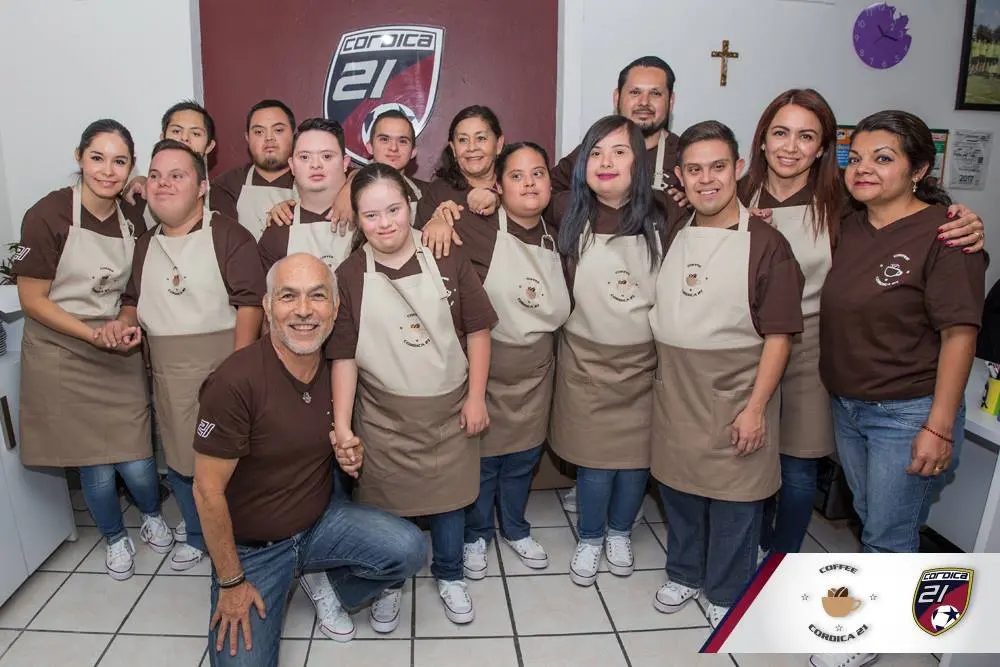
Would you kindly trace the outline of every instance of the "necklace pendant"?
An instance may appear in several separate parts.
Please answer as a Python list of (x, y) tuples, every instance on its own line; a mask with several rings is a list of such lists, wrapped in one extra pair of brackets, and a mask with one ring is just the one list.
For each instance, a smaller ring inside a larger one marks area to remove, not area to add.
[(307, 404), (311, 404), (312, 398), (310, 392), (307, 391), (302, 393), (302, 400)]

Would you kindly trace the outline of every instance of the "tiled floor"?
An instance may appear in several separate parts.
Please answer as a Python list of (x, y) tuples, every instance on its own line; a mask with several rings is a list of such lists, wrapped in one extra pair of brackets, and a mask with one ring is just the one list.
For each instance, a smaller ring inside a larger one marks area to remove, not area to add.
[[(314, 611), (299, 589), (295, 590), (284, 627), (279, 667), (358, 666), (398, 667), (560, 667), (595, 666), (665, 667), (676, 666), (797, 667), (807, 664), (806, 656), (753, 655), (733, 656), (696, 654), (710, 630), (702, 609), (694, 604), (670, 617), (654, 611), (650, 598), (664, 579), (666, 525), (653, 497), (647, 498), (644, 522), (634, 530), (635, 574), (621, 579), (604, 572), (591, 589), (574, 586), (566, 574), (575, 539), (570, 520), (553, 491), (533, 492), (527, 512), (536, 538), (548, 548), (551, 565), (544, 573), (526, 569), (505, 545), (491, 548), (488, 578), (469, 584), (478, 616), (469, 626), (455, 626), (444, 618), (435, 585), (426, 569), (406, 586), (402, 622), (397, 632), (385, 637), (374, 636), (363, 611), (357, 616), (358, 638), (346, 646), (329, 641), (316, 631)], [(208, 617), (208, 565), (204, 562), (192, 571), (178, 574), (169, 569), (167, 558), (139, 545), (136, 575), (126, 582), (115, 582), (103, 573), (104, 547), (88, 512), (77, 512), (80, 540), (64, 544), (0, 610), (0, 667), (162, 667), (208, 666), (204, 633)], [(859, 545), (845, 526), (815, 516), (805, 548), (810, 551), (856, 551)], [(936, 667), (938, 661), (932, 656), (883, 656), (879, 667)], [(171, 526), (178, 520), (176, 505), (168, 498), (164, 511)], [(126, 524), (137, 528), (140, 518), (135, 508), (126, 508)]]

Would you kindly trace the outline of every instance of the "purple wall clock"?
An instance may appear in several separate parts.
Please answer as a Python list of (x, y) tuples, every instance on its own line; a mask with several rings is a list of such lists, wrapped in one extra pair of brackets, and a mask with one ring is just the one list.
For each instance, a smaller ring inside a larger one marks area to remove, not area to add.
[(856, 54), (866, 65), (878, 69), (888, 69), (901, 62), (908, 52), (912, 39), (907, 30), (909, 19), (907, 15), (897, 14), (895, 6), (883, 2), (869, 6), (860, 12), (855, 22), (853, 32), (853, 44)]

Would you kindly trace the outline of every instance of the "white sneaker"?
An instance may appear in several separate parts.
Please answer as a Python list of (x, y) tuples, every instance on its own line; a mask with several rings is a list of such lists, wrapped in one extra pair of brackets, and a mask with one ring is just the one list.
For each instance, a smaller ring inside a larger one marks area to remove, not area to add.
[(701, 589), (691, 588), (669, 580), (655, 593), (653, 604), (657, 611), (668, 614), (679, 612), (690, 600), (698, 598)]
[(632, 574), (634, 569), (634, 558), (632, 550), (630, 537), (626, 536), (608, 536), (605, 541), (604, 553), (610, 572), (617, 576), (628, 576)]
[(717, 628), (725, 616), (729, 611), (731, 607), (724, 607), (716, 605), (713, 603), (708, 603), (706, 613), (710, 624), (713, 629)]
[(593, 545), (578, 541), (570, 566), (570, 579), (577, 585), (586, 587), (592, 585), (596, 580), (600, 562), (602, 550), (601, 545)]
[(194, 567), (201, 561), (204, 556), (204, 552), (186, 543), (182, 543), (174, 551), (170, 560), (170, 569), (177, 571), (183, 571), (188, 570)]
[(385, 589), (371, 606), (369, 618), (372, 629), (376, 632), (383, 634), (390, 633), (396, 630), (400, 623), (400, 616), (402, 593), (402, 589)]
[(574, 485), (560, 497), (562, 507), (566, 512), (574, 513), (578, 512), (577, 499), (577, 487)]
[(188, 537), (187, 535), (186, 522), (182, 519), (173, 530), (174, 541), (182, 543), (187, 541)]
[(758, 568), (766, 558), (769, 552), (765, 550), (758, 546), (757, 563)]
[(472, 622), (475, 617), (472, 601), (467, 589), (467, 584), (463, 581), (447, 581), (437, 580), (439, 594), (443, 602), (446, 617), (455, 624), (466, 624)]
[(312, 601), (320, 624), (319, 629), (324, 636), (337, 642), (345, 643), (354, 638), (356, 631), (355, 625), (350, 615), (342, 606), (330, 582), (326, 572), (316, 572), (301, 575), (299, 582), (303, 590)]
[(874, 664), (879, 658), (879, 654), (860, 653), (862, 654), (814, 654), (810, 657), (809, 664), (813, 667), (863, 667)]
[(154, 552), (164, 554), (170, 551), (174, 544), (174, 540), (173, 533), (164, 520), (161, 515), (156, 516), (144, 515), (139, 534), (140, 540), (148, 544)]
[(107, 547), (106, 558), (106, 570), (108, 575), (115, 580), (121, 581), (126, 580), (132, 577), (134, 573), (134, 559), (135, 549), (133, 541), (128, 536)]
[(463, 567), (465, 577), (472, 580), (480, 580), (486, 577), (488, 564), (487, 559), (487, 546), (484, 538), (478, 538), (475, 542), (463, 544)]
[(527, 567), (533, 569), (544, 569), (548, 567), (549, 563), (547, 554), (541, 544), (530, 536), (517, 540), (509, 540), (504, 538), (505, 543), (518, 555), (522, 563)]

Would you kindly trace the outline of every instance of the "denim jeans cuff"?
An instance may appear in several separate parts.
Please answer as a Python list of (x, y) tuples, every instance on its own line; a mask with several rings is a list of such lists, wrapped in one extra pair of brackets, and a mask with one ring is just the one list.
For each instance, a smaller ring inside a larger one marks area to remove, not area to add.
[(580, 540), (581, 543), (586, 544), (593, 546), (603, 546), (603, 537), (599, 537), (591, 538), (581, 537)]
[(631, 533), (631, 528), (623, 531), (614, 529), (609, 527), (607, 533), (608, 537), (630, 537)]
[(127, 538), (128, 534), (126, 530), (123, 530), (110, 536), (106, 536), (107, 545), (111, 546), (114, 544)]

